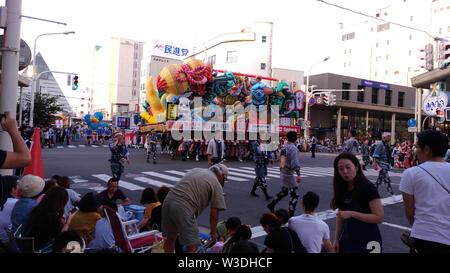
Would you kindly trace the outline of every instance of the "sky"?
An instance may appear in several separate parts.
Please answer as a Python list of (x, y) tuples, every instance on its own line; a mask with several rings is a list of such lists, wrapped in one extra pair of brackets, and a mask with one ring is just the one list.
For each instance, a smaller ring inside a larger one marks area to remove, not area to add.
[[(53, 32), (75, 31), (75, 35), (52, 35), (39, 38), (36, 45), (37, 52), (41, 52), (49, 67), (53, 70), (81, 73), (89, 70), (93, 47), (103, 44), (113, 37), (127, 38), (143, 42), (150, 42), (154, 39), (189, 45), (203, 42), (223, 33), (237, 32), (254, 21), (274, 21), (273, 67), (304, 70), (333, 53), (333, 44), (337, 42), (338, 23), (343, 22), (350, 24), (366, 21), (367, 18), (349, 13), (313, 0), (271, 0), (230, 0), (226, 1), (204, 0), (180, 0), (160, 1), (138, 0), (79, 0), (75, 1), (63, 0), (22, 0), (22, 15), (63, 22), (67, 26), (25, 18), (22, 19), (21, 37), (33, 51), (34, 40), (39, 34)], [(389, 2), (402, 0), (328, 0), (330, 2), (371, 14), (376, 10), (387, 6)], [(326, 65), (316, 67), (315, 73), (326, 71)], [(66, 83), (66, 76), (56, 77), (59, 83)], [(5, 6), (5, 0), (0, 0), (0, 5)], [(84, 86), (82, 77), (79, 86)], [(66, 86), (67, 90), (63, 90), (66, 94), (70, 88)]]

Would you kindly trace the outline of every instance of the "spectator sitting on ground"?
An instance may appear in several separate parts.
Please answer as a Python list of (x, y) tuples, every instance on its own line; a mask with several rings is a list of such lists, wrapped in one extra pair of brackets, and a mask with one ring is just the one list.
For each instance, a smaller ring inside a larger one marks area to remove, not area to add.
[(32, 211), (38, 204), (37, 199), (43, 190), (45, 185), (45, 183), (43, 179), (37, 176), (27, 175), (23, 177), (18, 181), (19, 189), (21, 194), (21, 198), (16, 202), (12, 211), (11, 214), (12, 231), (15, 232), (19, 226), (24, 225), (27, 221)]
[(9, 242), (9, 239), (6, 232), (7, 229), (11, 229), (11, 216), (12, 210), (18, 200), (17, 198), (18, 188), (17, 182), (19, 177), (15, 176), (3, 176), (0, 185), (0, 192), (2, 200), (5, 200), (5, 202), (0, 208), (0, 241), (6, 244)]
[(287, 209), (282, 208), (277, 210), (276, 210), (274, 214), (279, 218), (283, 227), (286, 227), (288, 223), (290, 217), (289, 212)]
[(234, 234), (227, 240), (222, 249), (222, 253), (230, 253), (231, 250), (235, 244), (241, 241), (247, 241), (251, 239), (252, 233), (251, 228), (247, 225), (240, 225), (236, 230)]
[[(94, 239), (88, 245), (89, 248), (96, 249), (111, 249), (115, 244), (115, 238), (113, 234), (111, 226), (103, 209), (102, 212), (102, 218), (96, 222), (94, 232), (95, 230)], [(117, 212), (118, 208), (116, 203), (110, 200), (104, 203), (103, 206), (106, 206)]]
[(232, 254), (241, 254), (256, 253), (260, 253), (256, 244), (252, 242), (247, 240), (242, 240), (244, 241), (239, 241), (234, 244), (233, 245), (231, 248), (229, 253)]
[(29, 150), (18, 130), (16, 120), (11, 117), (10, 116), (9, 112), (5, 112), (4, 115), (0, 115), (0, 127), (6, 132), (10, 135), (13, 146), (13, 152), (9, 151), (5, 151), (0, 149), (0, 169), (17, 169), (26, 167), (31, 161), (31, 155)]
[(152, 210), (151, 217), (148, 223), (152, 230), (155, 229), (161, 231), (161, 227), (162, 205), (166, 197), (170, 190), (170, 188), (165, 186), (162, 186), (157, 192), (157, 197), (160, 204), (160, 205), (156, 207)]
[(271, 213), (264, 213), (260, 219), (260, 223), (268, 235), (266, 237), (264, 243), (266, 247), (265, 253), (306, 253), (306, 251), (300, 240), (295, 232), (290, 229), (286, 227), (281, 227), (281, 221), (275, 214)]
[(52, 252), (55, 253), (83, 253), (85, 248), (85, 243), (83, 239), (77, 232), (69, 230), (70, 231), (66, 231), (62, 232), (56, 236), (52, 245)]
[(101, 192), (97, 195), (97, 198), (99, 198), (100, 204), (104, 204), (106, 201), (111, 200), (115, 202), (119, 199), (122, 201), (122, 205), (127, 205), (131, 202), (119, 188), (119, 179), (115, 178), (110, 178), (108, 182), (107, 183), (107, 189)]
[(94, 229), (97, 221), (101, 219), (101, 215), (99, 214), (99, 210), (101, 207), (101, 205), (94, 195), (95, 194), (91, 192), (84, 195), (80, 201), (78, 206), (79, 210), (75, 212), (71, 222), (70, 221), (69, 230), (73, 230), (79, 233), (87, 244), (94, 239)]
[(68, 193), (69, 197), (69, 199), (65, 207), (64, 212), (65, 216), (68, 216), (76, 203), (78, 203), (81, 199), (79, 194), (70, 188), (71, 182), (70, 178), (66, 176), (64, 176), (57, 180), (57, 184), (62, 187), (65, 188)]
[[(237, 217), (231, 217), (226, 220), (227, 221), (222, 221), (224, 225), (225, 229), (225, 233), (222, 241), (218, 241), (212, 248), (212, 252), (215, 253), (220, 253), (224, 251), (223, 249), (226, 243), (227, 244), (228, 243), (236, 232), (237, 229), (242, 225), (241, 220)], [(229, 253), (229, 249), (225, 251)], [(226, 245), (229, 246), (230, 244)], [(219, 223), (218, 226), (219, 227)], [(218, 229), (219, 232), (219, 228)]]
[(138, 225), (139, 230), (147, 225), (149, 220), (151, 219), (152, 211), (155, 207), (159, 206), (160, 204), (153, 189), (154, 188), (148, 187), (150, 188), (145, 188), (142, 193), (140, 202), (141, 204), (146, 205), (143, 219)]
[(24, 227), (22, 235), (26, 237), (34, 237), (35, 249), (41, 249), (49, 245), (58, 234), (68, 229), (73, 213), (68, 218), (64, 218), (64, 207), (68, 199), (67, 191), (61, 187), (57, 186), (50, 189), (42, 200), (33, 210), (27, 222)]
[(305, 213), (301, 215), (290, 218), (288, 226), (290, 229), (296, 232), (300, 240), (308, 253), (321, 253), (323, 247), (326, 252), (334, 252), (333, 246), (330, 240), (330, 233), (328, 225), (321, 219), (314, 215), (314, 212), (318, 205), (320, 200), (319, 196), (313, 192), (307, 192), (302, 199), (303, 208)]

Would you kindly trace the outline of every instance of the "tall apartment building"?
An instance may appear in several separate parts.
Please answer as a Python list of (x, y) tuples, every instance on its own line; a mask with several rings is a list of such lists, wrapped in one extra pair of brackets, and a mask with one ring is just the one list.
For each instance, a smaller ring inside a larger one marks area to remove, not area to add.
[[(411, 86), (411, 78), (427, 71), (421, 67), (425, 61), (420, 59), (425, 54), (420, 51), (428, 43), (436, 44), (431, 36), (444, 38), (450, 36), (450, 23), (448, 19), (450, 14), (450, 0), (427, 0), (421, 1), (397, 0), (387, 7), (374, 12), (373, 16), (386, 21), (366, 19), (366, 21), (348, 26), (345, 23), (341, 24), (340, 39), (336, 53), (332, 58), (336, 60), (334, 70), (344, 75), (400, 85)], [(396, 25), (389, 22), (393, 22), (425, 31), (430, 34)]]
[(112, 38), (109, 42), (101, 46), (96, 46), (93, 52), (91, 79), (91, 83), (88, 89), (91, 99), (90, 108), (89, 110), (91, 114), (94, 112), (99, 111), (104, 114), (105, 119), (111, 119), (117, 115), (129, 115), (134, 112), (138, 112), (139, 98), (141, 62), (143, 51), (143, 43), (123, 38)]

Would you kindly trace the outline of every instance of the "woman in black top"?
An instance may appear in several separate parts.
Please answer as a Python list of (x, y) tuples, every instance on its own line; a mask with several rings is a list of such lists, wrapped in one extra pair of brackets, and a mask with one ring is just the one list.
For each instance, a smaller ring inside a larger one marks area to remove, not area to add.
[(384, 218), (384, 212), (380, 197), (376, 188), (363, 174), (359, 160), (351, 153), (341, 153), (334, 161), (334, 175), (333, 186), (334, 194), (331, 203), (331, 207), (338, 210), (336, 220), (335, 240), (334, 245), (336, 252), (353, 253), (381, 252), (382, 246), (381, 234), (378, 228), (377, 224), (382, 222)]
[(41, 202), (34, 208), (26, 225), (25, 226), (25, 236), (32, 237), (35, 239), (35, 250), (41, 249), (46, 246), (60, 233), (67, 230), (73, 215), (72, 213), (67, 219), (64, 216), (64, 208), (68, 200), (68, 194), (65, 188), (54, 186), (47, 192)]
[(271, 213), (264, 213), (260, 219), (260, 224), (268, 234), (265, 239), (264, 243), (266, 247), (265, 253), (307, 253), (299, 238), (296, 232), (286, 227), (282, 227), (282, 222), (275, 214)]

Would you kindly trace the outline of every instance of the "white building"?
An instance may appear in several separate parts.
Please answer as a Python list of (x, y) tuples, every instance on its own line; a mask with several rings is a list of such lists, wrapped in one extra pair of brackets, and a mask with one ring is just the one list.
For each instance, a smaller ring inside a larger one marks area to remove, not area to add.
[(128, 39), (118, 38), (111, 38), (110, 42), (100, 46), (96, 46), (93, 52), (91, 78), (92, 77), (90, 86), (87, 90), (90, 94), (91, 102), (88, 109), (90, 113), (101, 111), (108, 120), (117, 115), (127, 115), (138, 111), (140, 82), (141, 61), (143, 52), (143, 43)]
[(434, 37), (442, 37), (449, 36), (450, 26), (449, 16), (450, 6), (450, 0), (405, 1), (392, 1), (391, 5), (376, 12), (372, 15), (386, 21), (368, 19), (356, 24), (352, 23), (348, 27), (345, 22), (341, 24), (339, 41), (334, 58), (334, 71), (344, 75), (400, 85), (411, 86), (410, 78), (427, 71), (421, 66), (426, 62), (420, 58), (425, 54), (419, 50), (424, 48), (427, 43), (435, 43), (430, 36), (423, 32), (399, 26), (385, 21), (397, 23), (414, 28), (424, 30)]
[(248, 74), (260, 75), (264, 77), (272, 77), (272, 54), (273, 22), (255, 22), (251, 27), (245, 28), (238, 32), (234, 32), (221, 34), (205, 42), (199, 44), (194, 47), (192, 57), (211, 63), (214, 69), (223, 70)]

